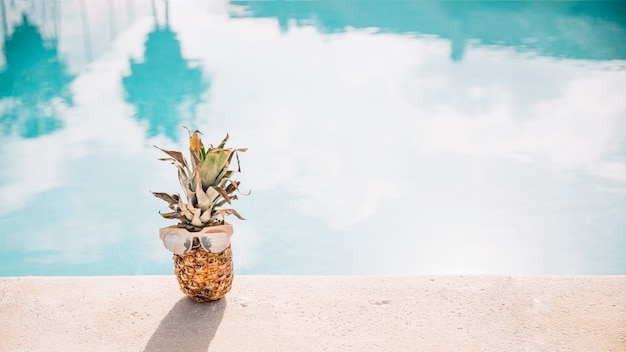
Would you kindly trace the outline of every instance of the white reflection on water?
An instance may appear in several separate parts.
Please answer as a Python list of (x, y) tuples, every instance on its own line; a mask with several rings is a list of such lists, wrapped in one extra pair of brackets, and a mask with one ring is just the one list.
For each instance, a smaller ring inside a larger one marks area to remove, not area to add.
[[(212, 81), (207, 103), (198, 106), (198, 120), (189, 123), (205, 132), (205, 140), (218, 141), (227, 130), (231, 135), (231, 145), (251, 148), (242, 155), (243, 184), (253, 192), (237, 205), (248, 221), (235, 223), (234, 244), (237, 270), (242, 273), (356, 274), (487, 273), (549, 274), (624, 273), (626, 259), (620, 248), (626, 245), (626, 221), (621, 214), (626, 206), (625, 118), (626, 71), (613, 69), (624, 62), (591, 62), (522, 55), (501, 47), (468, 46), (461, 61), (451, 62), (449, 41), (356, 30), (323, 35), (314, 27), (293, 27), (282, 33), (273, 19), (229, 19), (223, 11), (200, 12), (194, 3), (171, 5), (170, 22), (181, 42), (184, 57), (199, 61)], [(75, 106), (64, 114), (65, 129), (36, 139), (8, 138), (0, 148), (0, 161), (6, 166), (0, 186), (0, 224), (12, 232), (37, 238), (36, 245), (5, 240), (1, 250), (34, 250), (49, 253), (35, 256), (37, 261), (63, 260), (71, 264), (112, 261), (113, 272), (153, 273), (148, 267), (157, 262), (162, 273), (169, 272), (169, 253), (162, 249), (155, 230), (166, 224), (155, 212), (166, 209), (147, 190), (177, 191), (173, 169), (156, 161), (160, 155), (151, 146), (182, 147), (162, 136), (146, 139), (145, 126), (134, 120), (132, 106), (124, 102), (121, 77), (127, 74), (129, 58), (138, 56), (151, 24), (149, 16), (117, 35), (111, 49), (94, 60), (73, 83)], [(123, 255), (132, 257), (136, 267), (127, 268)], [(25, 157), (37, 155), (36, 150), (45, 150), (45, 158)], [(38, 224), (45, 224), (47, 231), (38, 231)]]

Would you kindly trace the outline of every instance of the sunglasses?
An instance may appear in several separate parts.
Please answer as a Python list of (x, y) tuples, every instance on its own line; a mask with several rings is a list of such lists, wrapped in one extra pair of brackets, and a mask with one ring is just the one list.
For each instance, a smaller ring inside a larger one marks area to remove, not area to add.
[(198, 238), (200, 244), (207, 252), (214, 253), (219, 253), (226, 249), (230, 243), (230, 238), (233, 232), (232, 225), (226, 223), (223, 225), (207, 227), (198, 232), (190, 232), (183, 228), (179, 228), (174, 225), (160, 229), (159, 233), (162, 241), (166, 249), (170, 250), (173, 254), (184, 254), (189, 252), (193, 247), (194, 239)]

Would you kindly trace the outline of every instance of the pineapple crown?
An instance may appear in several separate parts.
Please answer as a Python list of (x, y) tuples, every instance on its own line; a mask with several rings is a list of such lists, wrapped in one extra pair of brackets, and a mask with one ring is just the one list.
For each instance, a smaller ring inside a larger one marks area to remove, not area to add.
[[(224, 148), (229, 137), (228, 133), (216, 149), (211, 144), (206, 150), (199, 135), (202, 133), (196, 130), (192, 134), (189, 129), (183, 126), (189, 133), (190, 156), (191, 164), (189, 164), (181, 152), (165, 150), (154, 146), (165, 153), (170, 157), (158, 159), (164, 161), (170, 161), (178, 168), (178, 178), (186, 197), (185, 203), (178, 194), (172, 194), (157, 192), (151, 192), (157, 197), (167, 202), (172, 212), (164, 213), (159, 212), (163, 218), (180, 220), (178, 226), (191, 231), (198, 231), (206, 227), (224, 224), (224, 216), (233, 214), (240, 219), (244, 219), (235, 209), (223, 207), (238, 198), (233, 192), (238, 191), (240, 182), (230, 179), (233, 174), (240, 171), (238, 152), (244, 152), (248, 148)], [(237, 170), (230, 170), (229, 166), (234, 155), (237, 160)]]

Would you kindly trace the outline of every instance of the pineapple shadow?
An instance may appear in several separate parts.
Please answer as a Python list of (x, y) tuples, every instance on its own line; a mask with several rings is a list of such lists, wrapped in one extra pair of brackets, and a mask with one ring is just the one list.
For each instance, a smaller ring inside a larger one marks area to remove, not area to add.
[(219, 300), (206, 303), (196, 303), (185, 296), (175, 304), (161, 322), (153, 334), (145, 347), (144, 352), (167, 351), (187, 351), (191, 352), (202, 351), (207, 351), (212, 340), (222, 320), (227, 304), (224, 298)]

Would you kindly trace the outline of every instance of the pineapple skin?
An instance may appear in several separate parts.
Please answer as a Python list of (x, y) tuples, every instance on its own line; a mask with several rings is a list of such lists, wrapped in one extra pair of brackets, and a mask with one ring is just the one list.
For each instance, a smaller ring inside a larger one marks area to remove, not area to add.
[(197, 302), (208, 302), (218, 300), (225, 296), (231, 289), (234, 275), (233, 270), (233, 262), (231, 246), (230, 245), (223, 251), (219, 253), (210, 253), (203, 249), (199, 244), (194, 243), (193, 248), (187, 253), (173, 256), (175, 272), (181, 291), (191, 299)]

